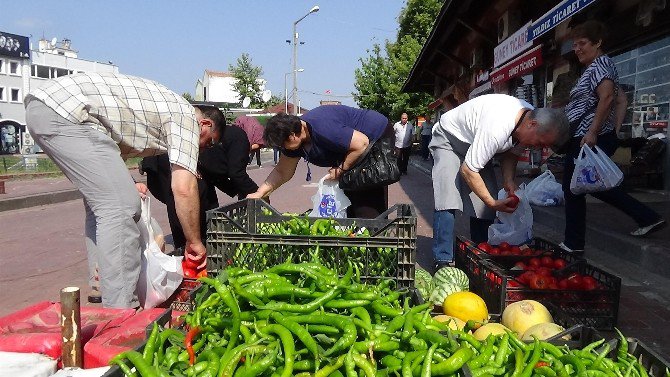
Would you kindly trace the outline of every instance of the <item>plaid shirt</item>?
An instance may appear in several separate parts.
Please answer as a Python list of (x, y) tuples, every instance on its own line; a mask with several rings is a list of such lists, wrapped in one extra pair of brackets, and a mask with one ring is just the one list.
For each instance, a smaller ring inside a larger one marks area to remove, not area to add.
[(199, 126), (196, 120), (194, 108), (182, 97), (156, 82), (136, 77), (119, 74), (101, 73), (79, 73), (52, 80), (29, 94), (25, 100), (26, 105), (33, 99), (38, 99), (63, 117), (73, 122), (85, 124), (110, 136), (119, 146), (122, 158), (150, 156), (167, 152), (171, 163), (176, 164), (196, 174), (199, 149)]

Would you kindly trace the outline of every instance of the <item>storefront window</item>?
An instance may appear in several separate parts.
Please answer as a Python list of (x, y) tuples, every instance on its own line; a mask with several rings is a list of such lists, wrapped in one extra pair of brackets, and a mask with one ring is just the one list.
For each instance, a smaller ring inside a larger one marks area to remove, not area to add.
[(628, 110), (621, 131), (622, 137), (646, 137), (659, 132), (667, 133), (668, 119), (670, 112), (670, 36), (628, 52), (612, 57), (616, 64), (620, 79), (620, 83), (628, 98)]

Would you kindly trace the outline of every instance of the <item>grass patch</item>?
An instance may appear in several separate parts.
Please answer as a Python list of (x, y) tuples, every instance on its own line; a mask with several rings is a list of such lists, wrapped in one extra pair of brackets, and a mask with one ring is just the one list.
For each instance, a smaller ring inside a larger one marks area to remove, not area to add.
[[(61, 175), (62, 173), (60, 169), (48, 156), (41, 154), (37, 159), (37, 166), (30, 166), (26, 167), (24, 164), (24, 158), (21, 156), (16, 156), (12, 155), (0, 157), (0, 174), (11, 174), (34, 173), (52, 173), (55, 175)], [(136, 157), (126, 160), (126, 166), (130, 168), (137, 168), (142, 158), (140, 157)]]

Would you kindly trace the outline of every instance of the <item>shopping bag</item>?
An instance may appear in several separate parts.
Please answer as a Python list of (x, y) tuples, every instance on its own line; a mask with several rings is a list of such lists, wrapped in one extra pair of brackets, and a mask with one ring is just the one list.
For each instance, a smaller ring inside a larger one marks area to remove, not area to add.
[(162, 235), (157, 234), (156, 221), (151, 217), (150, 204), (150, 198), (147, 197), (142, 200), (142, 209), (141, 218), (138, 223), (138, 227), (140, 231), (142, 251), (140, 276), (138, 283), (138, 296), (140, 301), (140, 305), (144, 308), (153, 308), (167, 300), (176, 290), (179, 286), (183, 278), (183, 272), (181, 264), (183, 256), (172, 256), (164, 254), (157, 242), (157, 238), (162, 240)]
[(552, 172), (547, 170), (527, 184), (525, 190), (527, 198), (530, 204), (540, 206), (554, 206), (561, 205), (564, 201), (564, 195), (562, 185), (558, 182), (556, 180)]
[[(489, 227), (488, 234), (490, 244), (495, 245), (505, 242), (514, 245), (520, 245), (527, 242), (532, 238), (533, 214), (532, 209), (526, 195), (525, 185), (522, 185), (515, 193), (520, 200), (516, 210), (511, 213), (501, 212), (497, 212), (497, 217), (493, 224)], [(498, 194), (498, 199), (505, 199), (508, 193), (502, 188)]]
[(570, 189), (573, 194), (582, 194), (607, 190), (617, 186), (623, 181), (623, 173), (613, 161), (597, 145), (594, 150), (585, 144), (582, 148), (578, 156), (575, 160), (575, 169), (571, 180)]
[(346, 208), (352, 204), (342, 189), (339, 188), (339, 182), (336, 180), (326, 179), (330, 176), (326, 174), (319, 182), (317, 193), (313, 196), (312, 196), (313, 208), (308, 217), (321, 217), (346, 218)]

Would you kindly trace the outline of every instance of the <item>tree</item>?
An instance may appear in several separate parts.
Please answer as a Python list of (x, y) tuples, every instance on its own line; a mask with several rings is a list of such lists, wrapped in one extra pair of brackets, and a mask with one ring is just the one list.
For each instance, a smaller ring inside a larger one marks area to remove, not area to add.
[(243, 53), (237, 60), (237, 66), (229, 65), (229, 70), (234, 78), (236, 79), (233, 85), (234, 90), (240, 94), (240, 101), (246, 97), (251, 99), (250, 108), (262, 108), (266, 105), (262, 100), (262, 89), (263, 81), (260, 77), (263, 73), (262, 67), (254, 66), (251, 59), (247, 53)]
[(354, 99), (360, 107), (377, 110), (391, 119), (398, 119), (402, 113), (406, 112), (412, 116), (420, 115), (426, 112), (427, 106), (431, 101), (431, 97), (425, 93), (401, 93), (402, 87), (408, 76), (430, 32), (444, 0), (407, 0), (407, 4), (401, 11), (398, 18), (399, 25), (398, 34), (395, 42), (386, 42), (383, 50), (377, 43), (368, 52), (369, 56), (360, 59), (362, 67), (355, 69), (355, 88)]
[(187, 101), (192, 102), (194, 101), (193, 98), (189, 92), (184, 92), (182, 95), (182, 97), (186, 99)]

